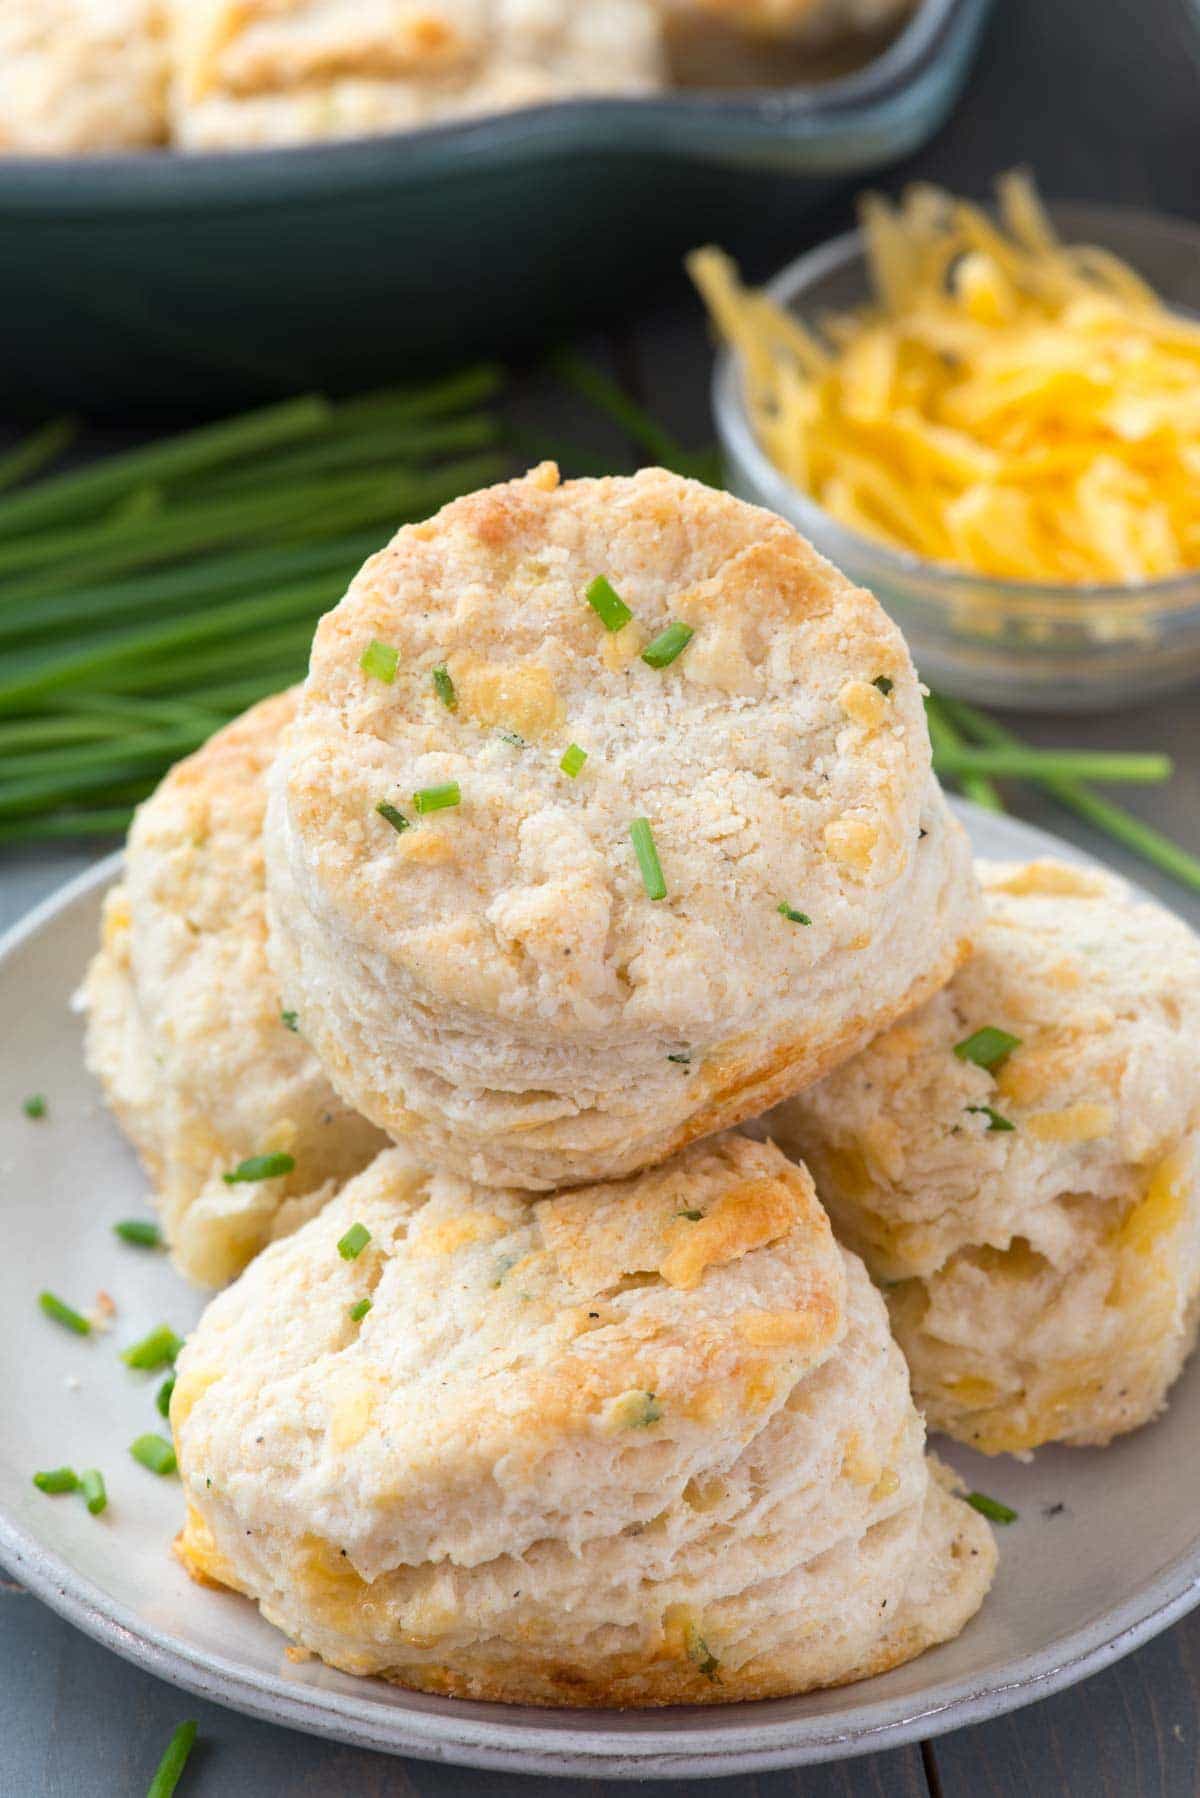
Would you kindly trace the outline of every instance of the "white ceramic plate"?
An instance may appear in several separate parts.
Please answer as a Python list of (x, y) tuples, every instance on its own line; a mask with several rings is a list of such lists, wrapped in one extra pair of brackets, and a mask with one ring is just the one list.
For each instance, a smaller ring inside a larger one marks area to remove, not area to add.
[[(952, 1448), (947, 1456), (975, 1486), (1017, 1507), (1020, 1521), (1000, 1531), (1001, 1563), (992, 1596), (960, 1638), (881, 1678), (800, 1699), (705, 1709), (613, 1714), (509, 1708), (425, 1697), (284, 1658), (284, 1640), (242, 1599), (191, 1584), (169, 1550), (181, 1520), (179, 1483), (146, 1473), (126, 1452), (136, 1434), (163, 1426), (152, 1401), (159, 1379), (126, 1371), (118, 1349), (163, 1320), (186, 1332), (202, 1303), (158, 1254), (127, 1247), (112, 1236), (112, 1222), (146, 1210), (144, 1180), (82, 1067), (79, 1021), (69, 1004), (96, 938), (99, 905), (117, 860), (94, 869), (30, 916), (0, 947), (0, 1006), (5, 1045), (0, 1082), (0, 1156), (5, 1220), (0, 1275), (0, 1556), (23, 1583), (95, 1638), (156, 1674), (221, 1703), (305, 1730), (396, 1753), (518, 1771), (633, 1778), (718, 1775), (824, 1760), (884, 1748), (993, 1716), (1066, 1686), (1125, 1654), (1200, 1602), (1200, 1359), (1190, 1367), (1161, 1421), (1103, 1451), (1043, 1450), (1028, 1466)], [(1049, 851), (1081, 860), (1076, 851), (1016, 822), (964, 808), (978, 853), (1019, 858)], [(45, 1286), (83, 1307), (104, 1287), (119, 1307), (113, 1333), (80, 1340), (40, 1316), (35, 1294)], [(76, 1497), (47, 1498), (30, 1484), (33, 1470), (66, 1463), (105, 1471), (111, 1504), (96, 1520)], [(48, 1095), (48, 1117), (35, 1123), (22, 1116), (21, 1099), (34, 1090)]]

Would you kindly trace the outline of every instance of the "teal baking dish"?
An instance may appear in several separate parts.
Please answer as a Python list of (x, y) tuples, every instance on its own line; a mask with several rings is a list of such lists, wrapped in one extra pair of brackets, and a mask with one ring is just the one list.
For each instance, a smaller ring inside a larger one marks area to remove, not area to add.
[(637, 288), (697, 238), (719, 235), (734, 241), (748, 208), (784, 207), (791, 225), (844, 181), (913, 150), (939, 126), (959, 94), (990, 0), (921, 0), (905, 29), (865, 67), (815, 86), (558, 103), (482, 120), (318, 147), (187, 155), (171, 153), (0, 161), (0, 399), (9, 411), (217, 408), (313, 386), (344, 391), (486, 352), (513, 353), (621, 310)]

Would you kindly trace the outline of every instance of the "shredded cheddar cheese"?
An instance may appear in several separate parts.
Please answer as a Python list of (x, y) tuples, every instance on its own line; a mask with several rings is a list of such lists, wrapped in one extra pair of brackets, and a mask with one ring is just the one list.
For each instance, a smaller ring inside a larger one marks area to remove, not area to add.
[(819, 335), (768, 297), (744, 287), (731, 260), (714, 247), (694, 252), (688, 266), (719, 331), (740, 357), (748, 410), (763, 449), (784, 475), (850, 529), (884, 544), (978, 574), (1058, 584), (1140, 584), (1200, 567), (1200, 326), (1170, 310), (1131, 268), (1103, 249), (1059, 241), (1028, 177), (1015, 172), (998, 180), (999, 225), (980, 209), (924, 184), (908, 189), (898, 205), (871, 195), (860, 206), (874, 299), (862, 309), (825, 318)]

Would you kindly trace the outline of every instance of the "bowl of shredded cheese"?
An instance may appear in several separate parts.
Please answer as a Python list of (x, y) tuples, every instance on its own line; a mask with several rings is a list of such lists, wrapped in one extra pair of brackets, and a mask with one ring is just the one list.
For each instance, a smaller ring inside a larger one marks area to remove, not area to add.
[(947, 691), (999, 704), (1078, 710), (1130, 703), (1200, 676), (1200, 229), (1172, 218), (1091, 206), (1043, 207), (1028, 176), (1003, 176), (994, 210), (971, 205), (929, 185), (910, 188), (894, 203), (873, 195), (861, 202), (861, 228), (800, 257), (762, 290), (745, 288), (731, 260), (716, 249), (695, 251), (688, 264), (724, 343), (714, 378), (714, 411), (733, 489), (789, 519), (852, 578), (874, 591), (903, 627), (922, 673)]

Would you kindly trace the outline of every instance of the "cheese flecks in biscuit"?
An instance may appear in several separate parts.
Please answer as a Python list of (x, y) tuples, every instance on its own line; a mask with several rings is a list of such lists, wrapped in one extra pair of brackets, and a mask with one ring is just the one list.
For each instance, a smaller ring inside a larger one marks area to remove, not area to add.
[(173, 135), (184, 149), (231, 148), (346, 137), (411, 128), (446, 119), (496, 112), (587, 94), (648, 92), (663, 84), (658, 23), (651, 0), (288, 0), (172, 0), (175, 72), (172, 106)]
[(145, 148), (162, 142), (166, 135), (167, 53), (164, 12), (159, 0), (0, 0), (0, 154), (60, 155)]
[[(372, 557), (319, 630), (296, 724), (274, 773), (267, 831), (272, 958), (334, 1083), (350, 1103), (428, 1161), (478, 1180), (539, 1190), (631, 1172), (808, 1084), (942, 984), (966, 951), (978, 904), (967, 845), (934, 782), (919, 686), (900, 635), (870, 595), (852, 586), (776, 516), (664, 471), (562, 485), (548, 464), (526, 477), (458, 500)], [(652, 899), (630, 832), (645, 819), (667, 892)], [(611, 631), (586, 596), (602, 575), (633, 618)], [(372, 679), (361, 659), (373, 639), (397, 653), (394, 681)], [(692, 631), (680, 653), (657, 667), (651, 641), (675, 625)], [(422, 814), (412, 796), (421, 788), (450, 789), (458, 803)], [(588, 757), (574, 779), (561, 766), (571, 743)], [(439, 699), (435, 669), (452, 682), (454, 707)], [(402, 814), (400, 831), (377, 814), (381, 801)], [(631, 654), (610, 653), (633, 630)]]
[(987, 917), (977, 953), (942, 993), (816, 1087), (778, 1109), (763, 1126), (810, 1164), (839, 1233), (884, 1283), (892, 1321), (929, 1423), (987, 1452), (1026, 1451), (1046, 1441), (1101, 1444), (1155, 1415), (1194, 1342), (1200, 1299), (1200, 945), (1184, 924), (1101, 873), (1050, 862), (980, 866)]
[[(266, 1240), (299, 1223), (376, 1153), (382, 1138), (332, 1090), (303, 1036), (303, 1019), (285, 1008), (267, 959), (262, 837), (266, 769), (295, 706), (292, 693), (263, 702), (173, 769), (137, 813), (130, 832), (123, 879), (106, 900), (101, 947), (85, 980), (88, 1062), (151, 1175), (170, 1247), (182, 1271), (205, 1284), (219, 1284), (233, 1277)], [(270, 1153), (291, 1158), (291, 1171), (261, 1180), (225, 1181), (245, 1160)]]
[[(987, 1591), (995, 1556), (987, 1525), (932, 1477), (902, 1361), (860, 1262), (837, 1248), (807, 1173), (770, 1146), (730, 1135), (693, 1148), (651, 1176), (539, 1200), (419, 1172), (400, 1149), (385, 1153), (297, 1235), (271, 1246), (207, 1312), (180, 1359), (171, 1413), (189, 1512), (179, 1549), (191, 1571), (248, 1593), (272, 1622), (333, 1665), (431, 1691), (518, 1702), (619, 1705), (726, 1701), (788, 1693), (878, 1672), (959, 1631)], [(680, 1265), (680, 1243), (712, 1223), (696, 1264)], [(354, 1223), (370, 1237), (349, 1263), (336, 1245)]]

